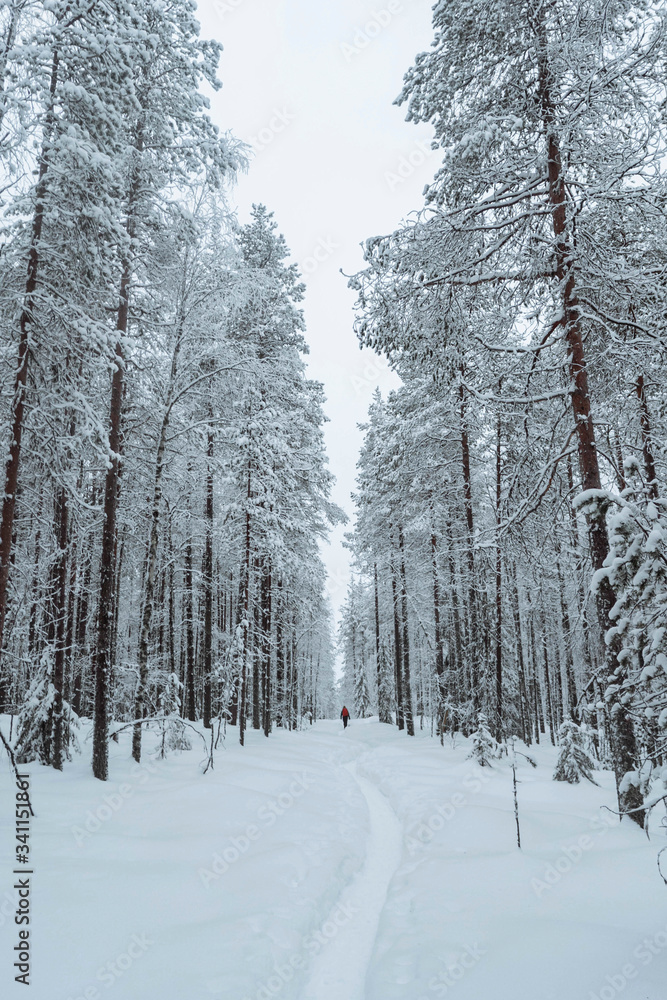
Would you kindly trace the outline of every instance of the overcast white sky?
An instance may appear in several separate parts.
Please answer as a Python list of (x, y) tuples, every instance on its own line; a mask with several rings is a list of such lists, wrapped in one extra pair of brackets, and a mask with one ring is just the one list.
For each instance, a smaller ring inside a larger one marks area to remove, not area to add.
[[(421, 191), (436, 169), (438, 156), (428, 153), (431, 129), (404, 122), (405, 110), (392, 105), (415, 54), (431, 46), (431, 0), (198, 0), (203, 37), (215, 38), (225, 46), (220, 69), (223, 88), (212, 100), (212, 117), (221, 126), (254, 145), (256, 151), (248, 173), (234, 191), (240, 219), (246, 222), (252, 202), (263, 202), (272, 211), (302, 272), (308, 289), (305, 303), (310, 377), (323, 382), (327, 398), (326, 444), (332, 471), (337, 478), (334, 499), (351, 516), (357, 457), (362, 438), (356, 426), (365, 419), (373, 391), (379, 385), (383, 391), (396, 383), (382, 358), (360, 349), (352, 328), (354, 298), (340, 269), (350, 275), (363, 264), (359, 243), (370, 236), (389, 231), (422, 203)], [(334, 532), (324, 554), (330, 576), (330, 595), (336, 611), (344, 598), (348, 575), (348, 556), (341, 543), (347, 526)]]

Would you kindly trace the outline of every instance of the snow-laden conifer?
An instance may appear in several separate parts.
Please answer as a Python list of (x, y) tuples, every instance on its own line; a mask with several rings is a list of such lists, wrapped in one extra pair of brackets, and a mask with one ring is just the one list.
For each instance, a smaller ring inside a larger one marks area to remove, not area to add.
[(471, 734), (470, 739), (472, 746), (468, 757), (474, 760), (481, 766), (491, 766), (491, 762), (499, 757), (501, 748), (491, 733), (489, 726), (488, 719), (484, 712), (480, 712), (478, 718), (478, 724), (476, 730)]
[(570, 783), (579, 783), (581, 776), (593, 783), (597, 784), (592, 775), (595, 765), (585, 746), (585, 737), (580, 727), (570, 719), (565, 719), (561, 726), (558, 735), (559, 754), (553, 776), (554, 780), (563, 781)]

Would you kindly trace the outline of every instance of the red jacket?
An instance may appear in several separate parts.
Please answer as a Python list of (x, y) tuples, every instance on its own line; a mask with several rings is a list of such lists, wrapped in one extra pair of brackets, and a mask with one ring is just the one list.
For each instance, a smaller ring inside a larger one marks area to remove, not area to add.
[(349, 717), (349, 712), (345, 706), (343, 706), (343, 708), (341, 712), (341, 718), (348, 717)]

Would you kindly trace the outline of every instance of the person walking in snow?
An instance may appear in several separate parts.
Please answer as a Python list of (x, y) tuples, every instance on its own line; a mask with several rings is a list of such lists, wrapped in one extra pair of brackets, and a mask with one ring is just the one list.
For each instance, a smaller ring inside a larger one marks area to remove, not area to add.
[(341, 712), (341, 717), (343, 721), (344, 728), (346, 728), (348, 723), (349, 717), (349, 710), (344, 705)]

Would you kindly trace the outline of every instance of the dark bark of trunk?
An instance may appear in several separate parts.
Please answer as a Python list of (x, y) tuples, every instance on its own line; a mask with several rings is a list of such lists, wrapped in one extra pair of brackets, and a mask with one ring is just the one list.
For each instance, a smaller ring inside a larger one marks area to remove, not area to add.
[(263, 566), (261, 592), (262, 661), (262, 679), (264, 699), (263, 706), (263, 734), (268, 737), (272, 728), (271, 670), (271, 641), (272, 619), (272, 579), (271, 564), (267, 557)]
[(545, 685), (546, 711), (546, 715), (549, 728), (549, 734), (552, 745), (555, 745), (555, 733), (556, 725), (553, 707), (552, 690), (549, 661), (548, 642), (548, 635), (546, 625), (546, 613), (542, 621), (542, 635), (543, 657)]
[(553, 689), (554, 715), (557, 734), (563, 721), (563, 695), (562, 666), (560, 648), (557, 642), (554, 646), (554, 660), (555, 658), (554, 671), (555, 675)]
[[(168, 591), (168, 655), (169, 671), (172, 676), (176, 674), (175, 635), (175, 611), (174, 604), (175, 590), (174, 567), (174, 554), (171, 527), (170, 522), (168, 536), (168, 550), (169, 556), (168, 579), (167, 585)], [(182, 691), (180, 697), (181, 707), (183, 702)]]
[(379, 722), (386, 724), (391, 724), (391, 714), (386, 689), (387, 679), (384, 674), (388, 666), (385, 662), (381, 642), (380, 618), (379, 613), (379, 589), (377, 564), (374, 564), (374, 600), (376, 665), (378, 696), (378, 706)]
[[(120, 489), (120, 456), (122, 444), (122, 408), (125, 369), (124, 342), (128, 330), (129, 312), (129, 298), (132, 275), (132, 263), (129, 257), (123, 262), (119, 293), (116, 328), (115, 362), (112, 379), (109, 419), (109, 462), (105, 480), (104, 511), (100, 573), (99, 604), (95, 683), (95, 707), (93, 741), (93, 775), (101, 780), (108, 780), (108, 742), (109, 698), (117, 622), (116, 615), (115, 585), (117, 581), (117, 533), (116, 528)], [(140, 184), (139, 167), (134, 172), (129, 194), (126, 230), (131, 245), (136, 233), (136, 207)], [(138, 155), (143, 151), (143, 140), (140, 132), (136, 148)]]
[(24, 418), (31, 328), (35, 305), (34, 295), (37, 287), (40, 267), (39, 249), (43, 228), (50, 146), (53, 137), (55, 96), (58, 85), (59, 55), (56, 49), (52, 57), (49, 99), (45, 118), (44, 135), (39, 162), (31, 236), (23, 304), (19, 320), (19, 339), (17, 363), (10, 414), (11, 432), (8, 456), (5, 467), (5, 477), (0, 530), (0, 655), (2, 651), (7, 607), (9, 573), (12, 561), (15, 515)]
[(203, 724), (205, 728), (211, 728), (212, 702), (213, 644), (213, 538), (214, 512), (214, 487), (213, 470), (214, 438), (212, 426), (208, 429), (207, 450), (206, 509), (205, 547), (203, 565), (204, 607), (203, 692)]
[(192, 540), (189, 536), (185, 548), (184, 599), (186, 638), (186, 651), (185, 674), (187, 713), (187, 719), (192, 722), (196, 721), (195, 653), (194, 644), (194, 613)]
[(261, 729), (261, 707), (262, 701), (261, 692), (261, 564), (259, 557), (256, 553), (253, 560), (254, 574), (254, 583), (253, 592), (254, 596), (253, 633), (251, 646), (252, 666), (252, 727), (257, 730)]
[(480, 691), (478, 653), (478, 612), (475, 580), (474, 529), (469, 439), (466, 420), (464, 388), (460, 386), (461, 447), (464, 494), (464, 505), (466, 524), (466, 552), (469, 578), (468, 585), (468, 652), (470, 668), (471, 692), (475, 721), (479, 713), (480, 705), (479, 695)]
[(285, 655), (283, 633), (283, 615), (284, 611), (282, 595), (282, 580), (279, 576), (277, 581), (276, 610), (276, 667), (275, 706), (276, 724), (281, 727), (285, 727), (284, 707), (285, 687)]
[(452, 616), (454, 631), (454, 656), (453, 671), (449, 672), (454, 679), (452, 694), (456, 704), (460, 705), (462, 701), (467, 695), (466, 677), (464, 668), (463, 635), (459, 599), (456, 566), (453, 554), (453, 540), (450, 528), (447, 539), (448, 545), (447, 557), (452, 607)]
[(394, 629), (394, 646), (396, 713), (396, 718), (398, 729), (403, 730), (405, 725), (403, 703), (402, 658), (402, 641), (400, 619), (398, 591), (396, 577), (395, 566), (392, 562), (391, 570), (392, 582), (392, 594)]
[(69, 547), (70, 551), (69, 558), (69, 577), (67, 587), (67, 600), (65, 642), (65, 671), (64, 694), (65, 698), (71, 705), (75, 681), (76, 665), (74, 661), (74, 637), (77, 601), (77, 581), (80, 575), (77, 568), (78, 556), (78, 551), (73, 539), (70, 539)]
[(495, 657), (496, 730), (496, 738), (500, 743), (503, 738), (503, 701), (502, 683), (503, 679), (502, 648), (502, 553), (500, 539), (501, 509), (502, 469), (501, 436), (502, 427), (500, 414), (498, 415), (497, 426), (496, 455), (496, 555), (495, 578), (496, 622)]
[[(570, 517), (573, 549), (577, 555), (577, 563), (575, 569), (578, 596), (582, 625), (582, 652), (583, 656), (585, 681), (589, 681), (593, 673), (593, 658), (591, 650), (591, 636), (588, 621), (587, 598), (583, 583), (585, 558), (580, 541), (579, 530), (576, 513), (573, 507), (570, 507)], [(568, 455), (567, 464), (567, 471), (570, 494), (574, 494), (574, 479), (572, 463)]]
[(522, 635), (522, 631), (518, 587), (516, 577), (516, 567), (514, 567), (510, 578), (512, 582), (511, 594), (512, 608), (516, 645), (517, 666), (519, 681), (519, 693), (521, 714), (522, 734), (523, 741), (529, 745), (532, 743), (531, 708), (527, 688)]
[(404, 552), (404, 539), (402, 527), (399, 526), (400, 574), (401, 617), (402, 635), (403, 689), (403, 698), (405, 722), (408, 735), (415, 736), (412, 700), (410, 664), (410, 654), (406, 576)]
[(572, 633), (562, 570), (560, 560), (557, 560), (556, 565), (559, 584), (559, 590), (565, 652), (565, 660), (568, 715), (575, 723), (579, 723), (579, 714), (577, 708), (577, 693), (572, 652)]
[[(145, 715), (145, 702), (148, 680), (148, 660), (150, 635), (155, 603), (155, 581), (157, 569), (160, 526), (160, 512), (162, 500), (162, 481), (165, 463), (165, 455), (178, 362), (182, 340), (183, 320), (179, 323), (172, 357), (170, 375), (165, 406), (160, 426), (153, 479), (153, 494), (151, 510), (151, 521), (144, 578), (143, 597), (143, 608), (138, 648), (139, 679), (135, 696), (135, 711), (134, 718), (138, 721), (133, 730), (132, 756), (138, 763), (141, 758), (142, 727), (141, 722)], [(194, 717), (189, 717), (193, 722)]]
[(627, 485), (624, 472), (624, 463), (620, 437), (618, 426), (614, 430), (614, 447), (616, 466), (615, 472), (617, 481), (618, 488), (621, 492), (626, 489)]
[(39, 578), (41, 549), (41, 520), (43, 508), (43, 497), (40, 495), (37, 517), (37, 527), (35, 537), (34, 568), (31, 592), (33, 596), (31, 607), (29, 620), (28, 643), (28, 650), (31, 658), (35, 657), (37, 650), (37, 625), (40, 591), (40, 582)]
[[(119, 337), (116, 347), (116, 361), (112, 381), (109, 444), (111, 456), (105, 484), (99, 600), (98, 627), (96, 658), (94, 733), (93, 738), (93, 773), (99, 780), (108, 780), (108, 704), (110, 689), (114, 624), (114, 591), (116, 564), (116, 529), (118, 498), (118, 478), (121, 442), (121, 411), (124, 367), (123, 346)], [(121, 283), (121, 305), (118, 316), (117, 328), (121, 336), (127, 331), (127, 316), (130, 275), (129, 265), (126, 264)]]
[[(76, 670), (72, 702), (72, 708), (77, 715), (88, 714), (88, 698), (84, 696), (84, 674), (88, 658), (88, 652), (87, 647), (88, 637), (90, 597), (90, 588), (92, 572), (92, 565), (91, 554), (87, 545), (82, 571), (83, 575), (82, 582), (79, 578), (81, 574), (81, 567), (77, 580), (78, 596), (76, 614), (74, 652), (74, 658), (76, 662)], [(94, 505), (96, 501), (95, 489), (90, 503)]]
[[(582, 487), (584, 491), (602, 489), (591, 407), (588, 378), (573, 261), (575, 257), (572, 234), (568, 232), (565, 182), (559, 140), (556, 127), (557, 115), (547, 51), (546, 25), (542, 21), (538, 49), (539, 75), (539, 92), (545, 129), (548, 157), (549, 204), (551, 208), (555, 241), (556, 268), (563, 308), (563, 323), (570, 361), (570, 376), (573, 384), (572, 403)], [(610, 613), (615, 603), (615, 595), (607, 579), (602, 579), (596, 593), (596, 608), (601, 641), (605, 654), (608, 682), (610, 686), (610, 715), (613, 720), (612, 753), (617, 784), (621, 782), (626, 773), (636, 768), (637, 748), (632, 720), (618, 693), (625, 677), (625, 670), (618, 660), (618, 642), (605, 643), (605, 635), (613, 624)], [(591, 560), (595, 572), (601, 569), (609, 551), (605, 513), (600, 504), (588, 516), (588, 525)], [(640, 808), (643, 799), (638, 788), (631, 786), (619, 800), (620, 811), (633, 809), (632, 818), (641, 826), (644, 822), (644, 813)]]
[(435, 662), (437, 693), (436, 715), (437, 719), (437, 730), (440, 736), (441, 745), (444, 743), (446, 690), (444, 643), (441, 620), (440, 595), (440, 586), (437, 556), (437, 536), (432, 531), (431, 539), (432, 582), (433, 588), (434, 622), (435, 656)]
[(535, 721), (535, 737), (536, 743), (540, 744), (540, 736), (545, 733), (544, 719), (542, 709), (541, 689), (539, 681), (537, 653), (533, 617), (531, 612), (529, 629), (531, 653), (532, 672), (533, 701)]
[(249, 629), (251, 546), (251, 526), (250, 501), (252, 493), (252, 484), (251, 469), (249, 464), (247, 472), (247, 480), (245, 526), (245, 547), (244, 560), (241, 573), (241, 586), (239, 598), (239, 607), (243, 631), (241, 657), (239, 712), (239, 737), (240, 743), (243, 747), (245, 740), (246, 710), (247, 696), (247, 668)]
[(55, 646), (53, 675), (54, 697), (52, 714), (53, 722), (53, 739), (51, 751), (51, 762), (54, 768), (62, 771), (64, 752), (64, 737), (63, 696), (66, 628), (67, 579), (68, 509), (67, 495), (65, 490), (60, 488), (57, 495), (55, 512), (56, 516), (58, 554), (54, 571), (55, 592), (53, 605)]

